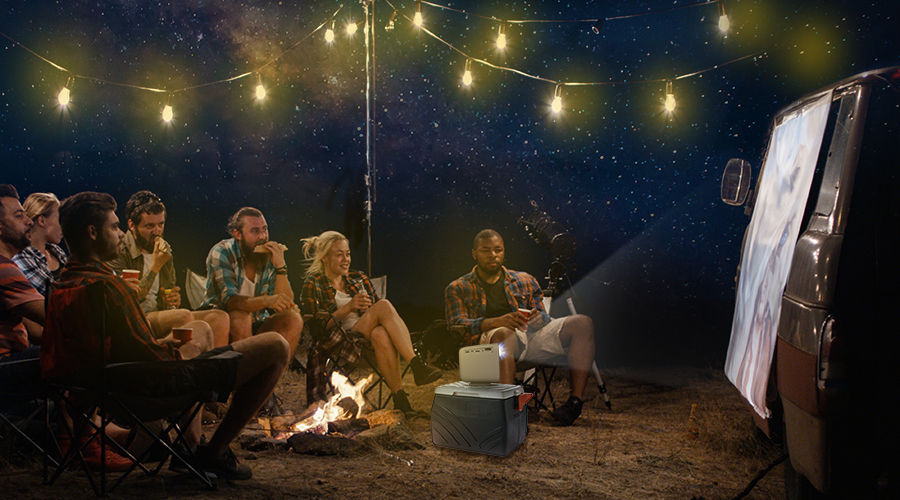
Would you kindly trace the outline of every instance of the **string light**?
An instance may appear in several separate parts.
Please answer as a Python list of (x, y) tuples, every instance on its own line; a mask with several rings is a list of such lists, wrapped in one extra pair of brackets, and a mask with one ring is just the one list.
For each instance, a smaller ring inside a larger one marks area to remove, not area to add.
[(461, 80), (463, 85), (467, 87), (471, 86), (473, 79), (471, 69), (471, 60), (467, 58), (465, 65), (464, 73)]
[(725, 5), (723, 0), (719, 0), (718, 4), (719, 10), (718, 29), (724, 34), (726, 34), (730, 28), (730, 20), (727, 14), (725, 9)]
[(555, 88), (554, 97), (551, 103), (551, 109), (555, 115), (561, 113), (562, 107), (561, 90), (562, 86), (561, 84), (557, 84)]
[(262, 83), (261, 79), (261, 75), (258, 75), (258, 83), (255, 89), (255, 98), (259, 101), (263, 101), (266, 97), (267, 93), (266, 89)]
[(507, 44), (507, 40), (505, 32), (505, 24), (501, 23), (498, 28), (498, 35), (496, 39), (496, 45), (497, 49), (501, 50), (505, 49)]
[(413, 20), (413, 24), (418, 28), (422, 27), (424, 22), (422, 13), (421, 8), (422, 7), (421, 2), (417, 2), (416, 6), (416, 10), (414, 14)]
[(352, 36), (357, 32), (358, 28), (358, 26), (356, 22), (351, 21), (347, 23), (346, 28), (346, 33), (348, 36)]
[(325, 40), (327, 44), (332, 44), (335, 38), (334, 29), (335, 22), (333, 19), (330, 27), (325, 30), (324, 39)]
[(666, 81), (664, 108), (668, 114), (673, 113), (676, 107), (676, 102), (673, 90), (673, 81)]
[(166, 124), (171, 123), (174, 116), (172, 105), (166, 104), (163, 108), (161, 113), (162, 119)]

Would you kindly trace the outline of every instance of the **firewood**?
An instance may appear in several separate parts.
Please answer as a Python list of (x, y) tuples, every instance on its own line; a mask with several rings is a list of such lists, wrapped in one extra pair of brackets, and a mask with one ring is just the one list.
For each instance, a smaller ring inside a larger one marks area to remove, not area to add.
[(352, 418), (350, 419), (340, 420), (328, 423), (328, 432), (331, 433), (337, 432), (346, 435), (352, 435), (356, 433), (370, 428), (370, 424), (368, 420), (364, 418)]

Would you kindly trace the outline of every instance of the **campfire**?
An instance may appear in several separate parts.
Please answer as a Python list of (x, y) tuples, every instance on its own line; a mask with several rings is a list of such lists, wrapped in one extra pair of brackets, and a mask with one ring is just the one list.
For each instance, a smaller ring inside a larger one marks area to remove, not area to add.
[(373, 380), (373, 374), (354, 384), (346, 377), (335, 371), (332, 375), (331, 380), (332, 385), (335, 389), (335, 394), (326, 402), (320, 402), (306, 411), (301, 415), (286, 415), (269, 418), (259, 418), (258, 420), (263, 429), (273, 438), (279, 440), (285, 440), (298, 433), (306, 433), (323, 435), (335, 432), (340, 432), (344, 433), (364, 430), (370, 427), (368, 420), (359, 418), (365, 406), (364, 390)]
[(336, 392), (329, 400), (310, 407), (300, 415), (290, 414), (267, 418), (258, 418), (261, 430), (245, 432), (242, 438), (242, 447), (252, 451), (284, 447), (291, 449), (296, 453), (319, 455), (340, 455), (347, 456), (359, 453), (388, 450), (421, 449), (422, 445), (417, 442), (399, 410), (376, 410), (362, 415), (366, 406), (364, 392), (373, 379), (373, 374), (354, 384), (347, 377), (335, 372), (330, 380)]

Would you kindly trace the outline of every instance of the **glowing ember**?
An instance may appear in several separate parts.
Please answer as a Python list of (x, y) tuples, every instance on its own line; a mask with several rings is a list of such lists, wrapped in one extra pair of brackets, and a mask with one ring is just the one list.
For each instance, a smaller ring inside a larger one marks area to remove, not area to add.
[[(275, 432), (275, 438), (280, 439), (285, 439), (296, 433), (305, 432), (324, 434), (328, 432), (328, 423), (349, 418), (358, 418), (365, 406), (364, 391), (371, 381), (374, 375), (369, 376), (355, 384), (351, 383), (348, 378), (334, 371), (331, 381), (336, 393), (326, 402), (318, 407), (312, 415), (292, 425), (289, 431)], [(352, 399), (357, 407), (355, 414), (338, 404), (348, 398)]]

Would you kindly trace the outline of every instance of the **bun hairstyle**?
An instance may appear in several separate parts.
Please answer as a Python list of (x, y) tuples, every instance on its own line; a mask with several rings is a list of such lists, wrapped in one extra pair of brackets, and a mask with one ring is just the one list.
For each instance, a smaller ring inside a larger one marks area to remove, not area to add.
[(304, 258), (308, 265), (305, 275), (307, 278), (315, 274), (324, 272), (324, 267), (323, 260), (336, 242), (344, 240), (349, 241), (344, 235), (336, 231), (329, 230), (318, 235), (300, 239), (302, 246), (302, 251)]
[(56, 195), (52, 193), (40, 193), (36, 192), (29, 195), (23, 203), (23, 207), (28, 218), (34, 220), (39, 216), (49, 216), (53, 210), (59, 208), (60, 202)]

